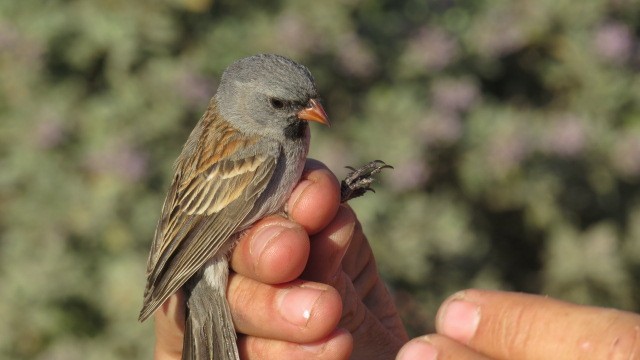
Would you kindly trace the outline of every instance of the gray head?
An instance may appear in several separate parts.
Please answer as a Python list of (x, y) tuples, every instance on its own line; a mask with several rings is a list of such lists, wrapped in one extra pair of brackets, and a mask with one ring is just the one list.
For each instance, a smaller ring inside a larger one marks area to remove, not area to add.
[(258, 134), (279, 140), (303, 135), (307, 125), (305, 120), (316, 121), (329, 125), (324, 111), (317, 100), (318, 95), (314, 79), (306, 67), (282, 56), (270, 54), (260, 54), (237, 60), (225, 70), (215, 97), (221, 115), (240, 130), (248, 134)]

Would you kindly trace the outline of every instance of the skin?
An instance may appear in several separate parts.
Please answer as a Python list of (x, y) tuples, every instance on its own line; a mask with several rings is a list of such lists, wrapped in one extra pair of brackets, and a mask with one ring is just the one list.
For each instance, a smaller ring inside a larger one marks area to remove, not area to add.
[[(436, 317), (436, 333), (417, 338), (409, 341), (395, 309), (392, 299), (377, 272), (371, 250), (354, 213), (348, 206), (339, 204), (339, 185), (334, 175), (320, 163), (309, 159), (303, 178), (294, 191), (287, 205), (289, 220), (276, 215), (261, 220), (243, 235), (232, 255), (231, 262), (232, 272), (227, 294), (236, 328), (239, 333), (239, 347), (242, 359), (392, 359), (560, 359), (634, 359), (640, 357), (640, 315), (611, 309), (582, 306), (535, 295), (482, 290), (465, 290), (450, 296), (441, 306)], [(184, 319), (184, 296), (179, 293), (173, 296), (155, 313), (156, 335), (155, 359), (180, 359)]]

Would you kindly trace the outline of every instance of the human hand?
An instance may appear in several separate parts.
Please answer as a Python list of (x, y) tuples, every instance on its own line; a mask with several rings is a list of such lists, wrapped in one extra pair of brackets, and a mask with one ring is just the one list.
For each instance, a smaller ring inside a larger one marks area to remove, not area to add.
[[(231, 257), (231, 272), (227, 294), (236, 328), (239, 334), (238, 343), (242, 358), (249, 359), (336, 359), (359, 358), (363, 359), (392, 358), (408, 339), (390, 296), (378, 275), (371, 249), (353, 212), (348, 206), (340, 204), (340, 191), (338, 182), (333, 174), (319, 162), (309, 159), (301, 182), (294, 191), (287, 205), (289, 220), (279, 216), (271, 216), (260, 221), (242, 235)], [(182, 346), (184, 319), (184, 296), (179, 293), (170, 298), (156, 313), (156, 359), (179, 359)]]
[(405, 345), (398, 355), (397, 360), (424, 359), (523, 359), (640, 359), (640, 315), (612, 309), (577, 305), (541, 296), (518, 293), (478, 290), (466, 290), (452, 295), (441, 306), (436, 317), (436, 334), (416, 338)]

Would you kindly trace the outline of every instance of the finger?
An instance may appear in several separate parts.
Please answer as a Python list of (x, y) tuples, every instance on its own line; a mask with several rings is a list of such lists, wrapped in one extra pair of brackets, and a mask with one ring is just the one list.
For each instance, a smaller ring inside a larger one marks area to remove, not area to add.
[(303, 343), (317, 341), (325, 337), (333, 331), (339, 323), (342, 310), (341, 299), (336, 290), (328, 285), (301, 281), (276, 286), (263, 284), (237, 274), (231, 274), (228, 290), (228, 296), (234, 323), (238, 332), (257, 337)]
[(177, 293), (169, 297), (165, 302), (155, 313), (155, 332), (156, 338), (154, 359), (159, 360), (167, 360), (180, 359), (182, 351), (185, 319), (185, 298), (182, 291), (178, 291)]
[(371, 248), (363, 232), (362, 227), (352, 210), (348, 208), (355, 224), (352, 237), (345, 255), (342, 262), (343, 271), (349, 276), (357, 294), (368, 310), (376, 316), (383, 326), (396, 336), (403, 344), (408, 340), (408, 336), (398, 314), (388, 289), (380, 277), (377, 268), (374, 256)]
[[(385, 327), (386, 321), (383, 314), (397, 314), (388, 294), (385, 298), (389, 300), (383, 313), (374, 313), (364, 305), (363, 300), (372, 289), (377, 288), (376, 284), (377, 274), (375, 270), (375, 264), (369, 261), (360, 264), (374, 272), (360, 272), (361, 269), (348, 265), (343, 261), (345, 254), (352, 249), (350, 245), (354, 238), (355, 231), (360, 231), (355, 214), (347, 205), (340, 205), (335, 217), (321, 232), (311, 237), (311, 250), (308, 262), (302, 277), (311, 280), (330, 285), (336, 289), (341, 296), (343, 302), (340, 326), (350, 331), (355, 338), (375, 339), (375, 341), (360, 342), (356, 341), (354, 345), (354, 355), (360, 358), (391, 357), (395, 355), (402, 344), (406, 341), (406, 337), (400, 337), (390, 336), (389, 329)], [(354, 282), (343, 268), (348, 268), (359, 279)], [(368, 248), (361, 244), (355, 248), (361, 249)], [(374, 267), (366, 267), (367, 262)]]
[(272, 216), (258, 222), (242, 235), (231, 257), (231, 266), (233, 270), (240, 274), (268, 284), (284, 283), (291, 281), (300, 275), (306, 263), (309, 253), (309, 244), (308, 237), (305, 231), (316, 232), (327, 224), (334, 216), (339, 203), (339, 190), (336, 179), (330, 171), (320, 163), (314, 160), (308, 160), (301, 182), (294, 190), (288, 205), (293, 220), (299, 221), (301, 225), (281, 217)]
[(238, 343), (241, 358), (246, 359), (258, 359), (262, 360), (275, 359), (300, 359), (319, 360), (323, 359), (332, 360), (349, 359), (353, 344), (353, 340), (349, 332), (343, 329), (336, 329), (324, 339), (312, 343), (300, 344), (289, 342), (245, 336), (239, 336)]
[(421, 337), (412, 340), (403, 346), (395, 360), (412, 360), (416, 359), (427, 360), (484, 360), (488, 358), (457, 342), (444, 336), (435, 334)]
[(501, 359), (542, 359), (546, 358), (561, 359), (628, 359), (640, 356), (640, 315), (611, 309), (583, 306), (564, 302), (540, 296), (516, 293), (476, 290), (468, 290), (453, 295), (442, 305), (436, 318), (436, 327), (439, 333), (449, 336), (489, 356)]
[(287, 212), (293, 220), (302, 225), (308, 233), (312, 235), (318, 232), (326, 226), (333, 218), (340, 203), (340, 185), (334, 174), (323, 164), (316, 160), (308, 159), (300, 182), (293, 191), (286, 207)]
[(323, 283), (335, 285), (338, 276), (342, 271), (342, 261), (353, 237), (356, 221), (355, 216), (349, 207), (345, 205), (340, 205), (335, 216), (329, 224), (320, 232), (311, 237), (311, 247), (310, 256), (303, 274), (304, 278)]
[(342, 267), (349, 277), (353, 279), (359, 278), (362, 272), (371, 265), (375, 263), (372, 251), (363, 232), (362, 226), (361, 225), (352, 209), (348, 205), (344, 205), (349, 209), (349, 213), (346, 215), (349, 217), (348, 222), (353, 224), (353, 229), (348, 249), (343, 259)]
[(242, 235), (231, 256), (231, 268), (237, 273), (266, 284), (276, 284), (289, 282), (300, 276), (308, 259), (310, 246), (308, 236), (303, 227), (296, 223), (278, 216), (271, 216), (259, 221)]

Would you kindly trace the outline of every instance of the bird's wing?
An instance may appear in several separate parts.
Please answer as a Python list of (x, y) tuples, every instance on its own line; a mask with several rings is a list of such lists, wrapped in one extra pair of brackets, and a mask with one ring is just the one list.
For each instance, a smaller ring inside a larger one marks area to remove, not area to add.
[[(229, 237), (236, 232), (255, 205), (256, 200), (266, 187), (275, 169), (277, 158), (266, 153), (253, 152), (246, 156), (239, 156), (235, 153), (214, 153), (208, 154), (202, 149), (193, 149), (200, 157), (188, 163), (178, 163), (176, 174), (163, 208), (163, 213), (157, 227), (147, 267), (147, 285), (145, 290), (144, 303), (139, 318), (142, 322), (202, 267), (205, 262), (220, 251)], [(239, 145), (238, 150), (244, 147)]]

